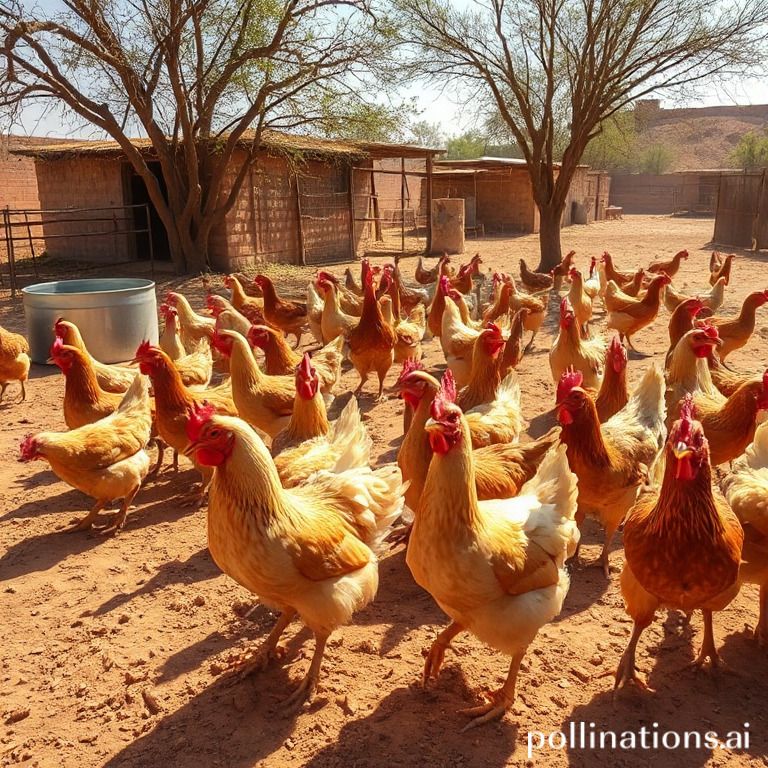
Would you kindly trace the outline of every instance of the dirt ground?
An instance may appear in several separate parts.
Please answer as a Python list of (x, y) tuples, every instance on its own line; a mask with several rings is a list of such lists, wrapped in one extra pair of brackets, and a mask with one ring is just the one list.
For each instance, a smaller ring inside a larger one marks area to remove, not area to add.
[[(26, 403), (0, 412), (0, 763), (36, 766), (345, 766), (640, 766), (655, 758), (663, 766), (740, 766), (768, 764), (768, 719), (765, 706), (768, 659), (750, 638), (757, 616), (757, 590), (748, 586), (715, 621), (716, 639), (735, 674), (680, 671), (693, 657), (702, 636), (699, 616), (687, 628), (678, 613), (661, 614), (642, 639), (637, 662), (655, 693), (623, 692), (613, 702), (611, 677), (631, 630), (617, 584), (623, 559), (620, 537), (615, 543), (609, 584), (595, 567), (576, 566), (562, 615), (539, 633), (524, 662), (516, 705), (503, 721), (462, 735), (465, 718), (456, 710), (477, 703), (483, 691), (503, 683), (509, 660), (465, 634), (455, 641), (438, 682), (426, 692), (418, 686), (425, 650), (447, 620), (430, 596), (413, 583), (401, 550), (381, 560), (379, 598), (332, 638), (326, 655), (319, 694), (309, 709), (292, 718), (281, 717), (278, 705), (305, 670), (313, 645), (308, 632), (295, 623), (288, 631), (289, 662), (234, 685), (226, 671), (232, 658), (264, 637), (275, 617), (259, 606), (246, 618), (253, 597), (219, 572), (206, 549), (205, 513), (180, 506), (176, 499), (196, 478), (187, 464), (177, 476), (168, 471), (141, 491), (124, 530), (114, 539), (86, 533), (63, 534), (58, 530), (90, 502), (57, 479), (42, 462), (17, 464), (19, 440), (41, 429), (64, 429), (61, 405), (64, 381), (58, 370), (34, 365)], [(577, 265), (584, 267), (590, 255), (609, 250), (623, 269), (687, 248), (692, 254), (675, 283), (690, 291), (706, 286), (712, 220), (627, 216), (623, 221), (568, 228), (563, 234), (563, 246), (577, 250)], [(749, 745), (743, 749), (641, 749), (613, 752), (561, 744), (527, 758), (528, 733), (569, 731), (572, 723), (590, 730), (716, 731), (720, 736), (749, 727)], [(551, 317), (534, 350), (519, 366), (524, 410), (534, 437), (550, 427), (554, 392), (547, 360), (553, 327)], [(372, 408), (372, 385), (361, 401), (379, 462), (394, 460), (399, 442), (401, 403), (394, 397)], [(487, 266), (515, 271), (520, 255), (536, 264), (536, 237), (469, 241), (468, 251), (480, 251)], [(767, 256), (740, 252), (723, 311), (736, 311), (747, 291), (768, 286)], [(666, 346), (666, 311), (635, 339), (637, 347), (654, 357), (630, 357), (631, 380), (636, 382), (651, 359), (660, 360)], [(762, 311), (753, 340), (731, 360), (739, 369), (759, 371), (765, 363), (768, 312)], [(0, 303), (0, 324), (19, 330), (24, 328), (20, 301)], [(593, 525), (584, 534), (583, 560), (596, 558), (603, 534)], [(281, 270), (285, 285), (296, 290), (311, 271)], [(437, 341), (426, 344), (428, 366), (443, 365)], [(200, 280), (191, 280), (180, 287), (202, 305)], [(343, 376), (343, 392), (357, 385), (353, 370)], [(404, 273), (411, 273), (416, 261), (403, 262)]]

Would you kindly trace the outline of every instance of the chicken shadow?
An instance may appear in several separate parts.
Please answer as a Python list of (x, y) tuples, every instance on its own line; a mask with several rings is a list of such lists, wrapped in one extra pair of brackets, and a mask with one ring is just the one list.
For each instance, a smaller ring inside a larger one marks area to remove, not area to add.
[(137, 589), (132, 592), (116, 594), (91, 612), (91, 616), (101, 616), (122, 607), (137, 597), (151, 594), (173, 584), (188, 584), (210, 580), (218, 576), (222, 573), (213, 561), (206, 546), (193, 554), (185, 560), (176, 559), (162, 563), (153, 576)]
[[(670, 611), (662, 625), (663, 637), (658, 643), (647, 629), (638, 645), (638, 666), (652, 691), (644, 692), (631, 685), (613, 695), (613, 677), (606, 678), (605, 689), (586, 704), (575, 707), (560, 727), (567, 735), (573, 722), (577, 731), (582, 722), (594, 732), (637, 733), (643, 725), (648, 731), (648, 748), (643, 749), (638, 735), (634, 749), (599, 749), (599, 741), (570, 744), (566, 748), (569, 765), (578, 768), (602, 765), (644, 766), (658, 758), (665, 767), (696, 768), (707, 764), (719, 755), (728, 763), (745, 754), (766, 760), (768, 741), (764, 738), (765, 714), (765, 680), (768, 673), (768, 660), (747, 633), (732, 634), (718, 644), (722, 659), (735, 673), (707, 668), (697, 671), (685, 668), (693, 660), (701, 645), (702, 633), (700, 614), (696, 613), (690, 624), (683, 623), (680, 612)], [(706, 732), (716, 732), (722, 744), (733, 732), (749, 732), (749, 745), (742, 741), (743, 749), (729, 752), (721, 747), (708, 747), (704, 740)], [(675, 737), (667, 737), (673, 748), (666, 748), (662, 739), (666, 731), (679, 734), (681, 745), (674, 749)], [(652, 732), (658, 732), (657, 747), (653, 745)], [(611, 746), (611, 736), (606, 736), (606, 743)], [(717, 638), (717, 614), (715, 614), (715, 632)], [(613, 663), (618, 665), (618, 653)], [(689, 746), (683, 747), (687, 737)]]
[[(0, 521), (17, 520), (41, 517), (45, 515), (58, 514), (63, 512), (78, 513), (82, 511), (83, 515), (88, 505), (86, 497), (79, 491), (75, 489), (69, 489), (54, 497), (55, 505), (51, 503), (50, 498), (36, 500), (27, 502), (14, 509), (8, 511), (0, 517)], [(59, 480), (54, 476), (52, 482)], [(37, 485), (30, 485), (29, 487), (40, 487)]]
[(19, 476), (14, 479), (13, 484), (27, 490), (49, 485), (59, 482), (59, 478), (49, 469), (44, 469), (31, 475)]

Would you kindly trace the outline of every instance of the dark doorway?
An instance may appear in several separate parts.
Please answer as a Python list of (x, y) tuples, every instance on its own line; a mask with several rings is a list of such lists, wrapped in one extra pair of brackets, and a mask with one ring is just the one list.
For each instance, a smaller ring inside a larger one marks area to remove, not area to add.
[[(126, 203), (130, 205), (147, 205), (149, 210), (152, 249), (155, 260), (169, 261), (171, 257), (167, 233), (155, 207), (151, 201), (144, 180), (139, 176), (131, 165), (126, 163), (123, 167), (126, 195)], [(140, 260), (146, 260), (150, 259), (149, 235), (145, 232), (135, 234), (135, 259)], [(158, 180), (164, 199), (167, 200), (167, 187), (161, 169), (160, 162), (152, 161), (147, 163), (150, 170)], [(136, 229), (147, 230), (146, 209), (138, 208), (133, 210), (133, 224)]]

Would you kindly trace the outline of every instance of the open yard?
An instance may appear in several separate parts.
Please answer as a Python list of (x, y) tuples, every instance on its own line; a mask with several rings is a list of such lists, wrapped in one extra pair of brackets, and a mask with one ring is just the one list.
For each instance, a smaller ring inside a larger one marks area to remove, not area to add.
[[(188, 463), (175, 475), (169, 469), (140, 491), (123, 531), (114, 538), (59, 531), (90, 502), (57, 479), (43, 462), (16, 463), (20, 439), (41, 429), (64, 429), (61, 402), (64, 381), (58, 369), (34, 366), (26, 402), (0, 411), (0, 765), (46, 766), (225, 767), (306, 765), (321, 768), (365, 766), (641, 766), (656, 758), (661, 766), (768, 766), (767, 656), (750, 637), (757, 617), (757, 590), (749, 585), (715, 620), (716, 639), (735, 674), (679, 671), (693, 658), (702, 634), (699, 614), (688, 627), (679, 613), (661, 614), (642, 639), (637, 661), (654, 693), (625, 690), (612, 701), (612, 675), (631, 629), (617, 585), (623, 557), (620, 536), (613, 547), (611, 583), (587, 563), (575, 567), (562, 616), (541, 631), (524, 662), (515, 707), (503, 721), (461, 735), (466, 720), (456, 710), (478, 702), (482, 692), (503, 682), (509, 661), (465, 634), (455, 641), (438, 682), (425, 692), (419, 685), (424, 652), (447, 619), (431, 598), (413, 583), (401, 548), (382, 558), (378, 599), (331, 639), (317, 700), (297, 717), (283, 718), (277, 706), (308, 663), (312, 637), (295, 623), (288, 631), (288, 662), (236, 684), (227, 672), (230, 661), (262, 640), (275, 616), (253, 602), (252, 596), (218, 571), (207, 551), (205, 512), (182, 507), (176, 499), (196, 478)], [(575, 248), (579, 268), (607, 249), (624, 270), (687, 247), (691, 255), (674, 282), (687, 292), (707, 287), (712, 220), (628, 216), (623, 220), (564, 229), (563, 249)], [(528, 732), (570, 731), (571, 723), (595, 730), (636, 731), (643, 725), (663, 731), (742, 731), (749, 722), (749, 745), (745, 750), (703, 749), (604, 751), (574, 747), (541, 751), (528, 762)], [(530, 435), (537, 436), (553, 425), (554, 393), (547, 357), (556, 324), (552, 316), (518, 370)], [(401, 433), (401, 403), (390, 390), (388, 401), (374, 407), (372, 381), (361, 399), (379, 462), (394, 461)], [(537, 265), (537, 237), (467, 241), (467, 258), (478, 250), (488, 268), (517, 272), (520, 256)], [(739, 252), (723, 312), (736, 312), (746, 292), (768, 286), (768, 256)], [(650, 361), (664, 362), (668, 314), (663, 309), (656, 323), (633, 340), (649, 357), (630, 356), (630, 379), (636, 382)], [(752, 342), (728, 360), (740, 369), (758, 371), (768, 363), (768, 311), (762, 310)], [(299, 295), (312, 270), (273, 269), (286, 293)], [(171, 286), (186, 293), (197, 308), (203, 305), (200, 279), (160, 281), (159, 293)], [(21, 301), (0, 302), (0, 325), (23, 331)], [(583, 564), (598, 556), (603, 532), (588, 523), (582, 550)], [(345, 372), (335, 409), (343, 405), (358, 381), (354, 370)], [(439, 342), (425, 343), (427, 367), (443, 369)], [(403, 274), (412, 274), (415, 259), (402, 262)], [(597, 328), (605, 326), (599, 309)]]

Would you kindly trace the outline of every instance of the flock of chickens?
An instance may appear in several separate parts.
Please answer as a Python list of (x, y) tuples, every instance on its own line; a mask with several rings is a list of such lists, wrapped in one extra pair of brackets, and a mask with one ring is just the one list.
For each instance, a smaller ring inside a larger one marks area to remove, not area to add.
[[(688, 297), (671, 284), (687, 251), (635, 271), (621, 271), (607, 252), (582, 274), (570, 252), (550, 274), (533, 272), (520, 260), (520, 284), (508, 274), (484, 275), (479, 255), (455, 272), (447, 255), (428, 271), (419, 260), (415, 284), (405, 282), (398, 262), (379, 268), (362, 261), (360, 284), (348, 269), (345, 282), (323, 270), (308, 285), (306, 303), (282, 299), (269, 277), (226, 276), (229, 299), (209, 291), (203, 315), (182, 294), (170, 292), (160, 310), (165, 322), (158, 347), (144, 342), (128, 366), (102, 365), (90, 355), (75, 324), (57, 320), (50, 359), (65, 374), (64, 417), (69, 431), (32, 434), (21, 443), (20, 461), (45, 460), (61, 479), (95, 499), (94, 507), (69, 530), (96, 527), (107, 504), (122, 499), (120, 509), (99, 531), (118, 532), (143, 481), (160, 471), (166, 446), (192, 460), (203, 480), (185, 501), (207, 505), (208, 542), (212, 556), (222, 570), (280, 614), (262, 647), (238, 668), (238, 675), (260, 670), (280, 654), (279, 637), (296, 616), (313, 631), (316, 643), (309, 670), (285, 704), (295, 709), (314, 695), (328, 636), (374, 599), (378, 585), (377, 551), (407, 541), (406, 565), (452, 620), (429, 649), (423, 674), (424, 685), (438, 675), (450, 640), (465, 630), (511, 658), (507, 681), (486, 704), (468, 710), (471, 727), (499, 717), (512, 705), (520, 662), (540, 628), (559, 614), (570, 584), (566, 561), (578, 554), (579, 526), (589, 514), (606, 530), (600, 564), (608, 579), (610, 542), (623, 522), (625, 558), (620, 587), (635, 628), (616, 672), (616, 688), (630, 682), (644, 686), (635, 669), (635, 648), (658, 607), (703, 611), (705, 633), (697, 664), (718, 663), (711, 616), (731, 601), (744, 581), (761, 585), (757, 640), (768, 643), (768, 427), (758, 417), (768, 406), (768, 376), (740, 375), (725, 364), (728, 354), (745, 345), (754, 330), (756, 309), (768, 301), (768, 290), (750, 293), (736, 317), (719, 316), (734, 257), (711, 257), (709, 287)], [(396, 464), (371, 467), (371, 443), (354, 395), (332, 423), (327, 412), (345, 360), (360, 374), (359, 394), (373, 372), (381, 399), (385, 377), (394, 364), (401, 366), (397, 386), (404, 404), (403, 437)], [(516, 367), (536, 337), (550, 307), (559, 314), (559, 327), (549, 353), (558, 425), (537, 440), (519, 443), (524, 424)], [(669, 311), (669, 348), (664, 367), (649, 364), (636, 390), (628, 391), (626, 342), (657, 318), (662, 302)], [(26, 381), (30, 363), (24, 338), (0, 329), (0, 398), (10, 380)], [(423, 368), (422, 344), (437, 338), (448, 366), (440, 379)], [(616, 335), (609, 343), (591, 329), (593, 309), (601, 301)], [(292, 334), (298, 346), (307, 326), (319, 347), (301, 356), (285, 339)], [(148, 448), (154, 442), (159, 452), (153, 468)]]

